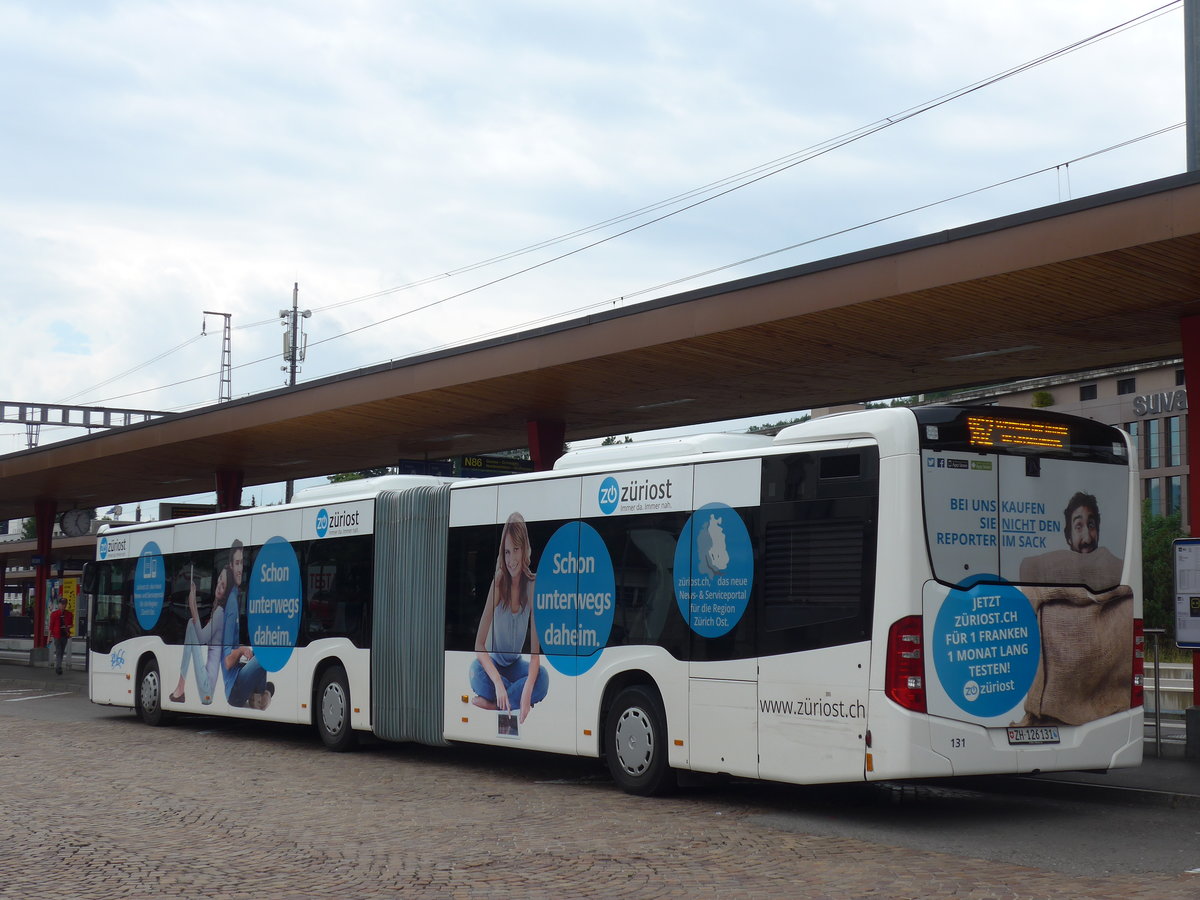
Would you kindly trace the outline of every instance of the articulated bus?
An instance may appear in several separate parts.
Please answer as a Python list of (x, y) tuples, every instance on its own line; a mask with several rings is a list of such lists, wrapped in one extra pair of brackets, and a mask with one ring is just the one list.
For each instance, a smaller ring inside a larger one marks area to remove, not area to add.
[(717, 434), (568, 451), (552, 471), (468, 481), (396, 476), (311, 488), (290, 504), (107, 530), (84, 580), (92, 601), (89, 694), (99, 704), (131, 707), (149, 725), (185, 712), (311, 724), (331, 750), (348, 750), (360, 735), (438, 745), (469, 742), (603, 758), (621, 789), (647, 795), (669, 789), (681, 773), (709, 773), (803, 784), (1135, 766), (1141, 761), (1143, 648), (1135, 461), (1123, 432), (1092, 421), (1038, 411), (994, 408), (926, 407), (870, 410), (823, 417), (766, 436)]

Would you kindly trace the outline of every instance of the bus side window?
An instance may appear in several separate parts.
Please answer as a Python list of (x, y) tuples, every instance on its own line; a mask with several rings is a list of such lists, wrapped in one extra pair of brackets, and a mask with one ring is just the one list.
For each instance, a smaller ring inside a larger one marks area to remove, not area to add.
[(685, 658), (688, 647), (688, 636), (685, 625), (677, 610), (673, 578), (677, 539), (688, 518), (688, 513), (664, 513), (636, 516), (623, 516), (592, 523), (603, 538), (612, 558), (616, 590), (614, 616), (608, 646), (648, 644), (662, 646), (679, 658)]
[(761, 585), (760, 651), (765, 654), (829, 647), (870, 638), (874, 595), (878, 482), (878, 455), (874, 447), (855, 450), (791, 455), (764, 460), (764, 498), (759, 566)]
[(331, 637), (349, 638), (357, 647), (368, 647), (369, 612), (373, 594), (373, 575), (370, 536), (351, 536), (317, 541), (307, 544), (302, 565), (305, 572), (305, 636), (300, 639), (304, 642)]

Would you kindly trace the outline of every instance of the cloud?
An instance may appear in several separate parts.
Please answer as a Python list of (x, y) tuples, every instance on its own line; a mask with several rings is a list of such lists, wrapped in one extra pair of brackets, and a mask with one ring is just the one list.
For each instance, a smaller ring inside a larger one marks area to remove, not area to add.
[[(299, 281), (312, 346), (302, 379), (371, 364), (592, 305), (619, 302), (648, 288), (1065, 161), (1183, 119), (1181, 16), (1178, 11), (635, 233), (482, 290), (473, 288), (642, 221), (641, 217), (505, 262), (342, 307), (333, 304), (426, 279), (615, 217), (820, 143), (1096, 33), (1141, 12), (1118, 0), (968, 4), (948, 0), (665, 4), (641, 1), (390, 4), (377, 0), (179, 4), (11, 2), (0, 8), (0, 105), (7, 136), (0, 148), (0, 263), (6, 272), (0, 298), (13, 317), (0, 342), (5, 358), (30, 360), (1, 374), (0, 395), (48, 403), (135, 368), (131, 374), (84, 397), (112, 404), (172, 409), (216, 399), (217, 339), (196, 340), (203, 309), (232, 312), (235, 396), (281, 385), (278, 313)], [(1174, 133), (1025, 182), (707, 277), (724, 280), (1047, 203), (1180, 171), (1183, 135)], [(336, 340), (327, 339), (432, 303), (436, 306)], [(158, 364), (138, 365), (182, 344)], [(53, 349), (31, 358), (30, 345)]]

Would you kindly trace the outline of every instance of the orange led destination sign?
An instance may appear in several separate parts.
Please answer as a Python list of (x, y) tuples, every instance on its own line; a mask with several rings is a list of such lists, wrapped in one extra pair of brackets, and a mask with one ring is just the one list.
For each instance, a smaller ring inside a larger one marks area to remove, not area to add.
[(1006, 419), (992, 416), (968, 416), (967, 423), (971, 445), (992, 447), (997, 446), (1023, 447), (1049, 449), (1066, 449), (1069, 445), (1069, 430), (1068, 426), (1035, 421)]

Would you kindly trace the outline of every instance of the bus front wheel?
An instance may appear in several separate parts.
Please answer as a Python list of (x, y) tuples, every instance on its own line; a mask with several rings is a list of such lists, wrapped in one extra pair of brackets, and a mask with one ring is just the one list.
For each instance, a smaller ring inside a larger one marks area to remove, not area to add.
[(626, 792), (644, 796), (651, 796), (668, 792), (675, 784), (674, 771), (668, 766), (665, 717), (660, 699), (655, 691), (643, 685), (635, 685), (622, 690), (609, 709), (605, 730), (605, 753), (609, 769), (615, 782)]
[(156, 726), (163, 725), (167, 718), (162, 706), (162, 681), (159, 668), (156, 659), (151, 658), (142, 668), (137, 684), (136, 710), (139, 716), (147, 725)]
[(323, 742), (327, 748), (336, 752), (341, 752), (351, 749), (356, 743), (356, 736), (350, 726), (350, 695), (346, 673), (339, 665), (327, 669), (321, 679), (317, 694), (317, 729)]

